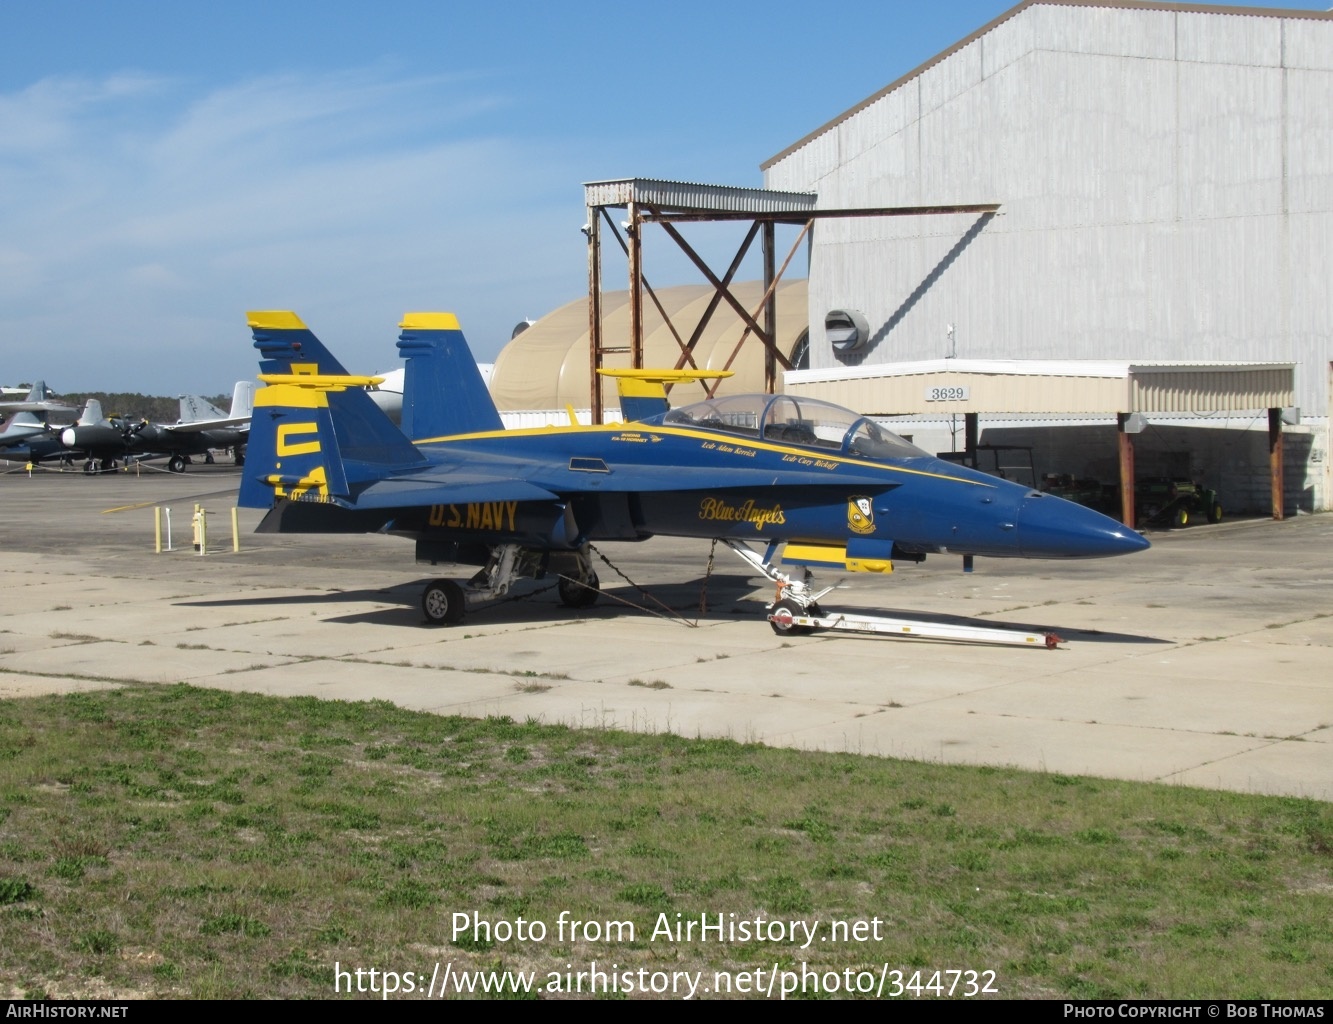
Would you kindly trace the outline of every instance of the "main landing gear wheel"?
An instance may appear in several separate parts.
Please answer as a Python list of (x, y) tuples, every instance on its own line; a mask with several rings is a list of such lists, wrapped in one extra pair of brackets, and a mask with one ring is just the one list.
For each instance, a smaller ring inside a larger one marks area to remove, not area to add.
[(168, 465), (169, 471), (173, 473), (184, 473), (186, 466), (186, 459), (180, 455), (175, 455), (170, 458)]
[(806, 635), (812, 632), (812, 627), (796, 625), (793, 620), (795, 616), (807, 614), (806, 610), (802, 608), (798, 602), (790, 599), (782, 599), (775, 604), (770, 615), (770, 625), (775, 633), (782, 636), (795, 636)]
[(462, 621), (465, 613), (465, 596), (462, 588), (456, 582), (441, 579), (431, 582), (423, 591), (421, 600), (422, 610), (429, 624), (436, 625), (455, 624)]
[(575, 609), (592, 607), (598, 599), (600, 582), (596, 572), (589, 569), (587, 574), (582, 580), (561, 576), (558, 583), (558, 596), (564, 606)]

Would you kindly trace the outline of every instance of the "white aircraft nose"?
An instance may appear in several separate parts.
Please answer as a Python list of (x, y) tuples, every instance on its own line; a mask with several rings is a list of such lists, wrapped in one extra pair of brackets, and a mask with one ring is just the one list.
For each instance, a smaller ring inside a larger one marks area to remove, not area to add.
[(60, 435), (62, 444), (67, 447), (74, 447), (76, 444), (76, 436), (73, 428), (65, 428)]

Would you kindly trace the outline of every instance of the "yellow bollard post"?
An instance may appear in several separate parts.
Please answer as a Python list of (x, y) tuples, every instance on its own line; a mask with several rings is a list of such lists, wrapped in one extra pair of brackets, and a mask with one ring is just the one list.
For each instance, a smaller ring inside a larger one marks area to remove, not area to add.
[(233, 553), (239, 553), (238, 507), (233, 506), (231, 510), (231, 519), (233, 546)]
[(156, 554), (162, 553), (162, 510), (160, 506), (154, 506), (155, 549)]

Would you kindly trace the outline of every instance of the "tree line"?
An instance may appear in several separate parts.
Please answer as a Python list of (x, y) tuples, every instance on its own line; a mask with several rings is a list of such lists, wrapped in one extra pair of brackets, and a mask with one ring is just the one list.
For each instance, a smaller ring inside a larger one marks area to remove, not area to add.
[[(60, 395), (59, 400), (81, 411), (88, 399), (97, 399), (100, 403), (105, 417), (120, 417), (136, 422), (147, 419), (152, 422), (167, 423), (177, 422), (180, 414), (179, 396), (150, 396), (137, 393), (115, 392), (81, 392)], [(204, 396), (206, 401), (226, 413), (230, 408), (231, 394), (219, 396)]]

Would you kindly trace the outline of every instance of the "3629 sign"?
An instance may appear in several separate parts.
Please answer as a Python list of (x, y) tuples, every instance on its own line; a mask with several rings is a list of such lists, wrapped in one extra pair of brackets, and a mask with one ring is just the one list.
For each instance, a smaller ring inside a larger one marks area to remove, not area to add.
[(929, 402), (950, 401), (966, 401), (970, 399), (970, 388), (966, 386), (934, 386), (925, 388), (925, 400)]

